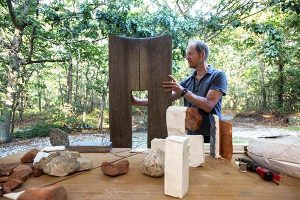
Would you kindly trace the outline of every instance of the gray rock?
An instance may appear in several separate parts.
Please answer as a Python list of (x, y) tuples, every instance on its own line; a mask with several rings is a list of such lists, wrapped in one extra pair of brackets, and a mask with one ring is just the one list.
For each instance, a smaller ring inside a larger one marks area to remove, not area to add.
[(67, 158), (71, 158), (76, 159), (80, 157), (80, 153), (76, 151), (60, 151), (60, 156)]
[(142, 162), (141, 168), (141, 172), (146, 175), (153, 177), (160, 177), (164, 175), (164, 152), (159, 149), (155, 149), (157, 150), (149, 150), (147, 154), (145, 156)]
[(82, 157), (78, 157), (80, 158), (77, 158), (77, 162), (78, 161), (80, 165), (80, 169), (77, 171), (81, 171), (88, 170), (92, 167), (92, 161), (90, 159)]
[(72, 158), (67, 158), (62, 156), (58, 156), (50, 161), (46, 166), (43, 171), (47, 174), (53, 176), (60, 176), (58, 177), (66, 176), (75, 172), (79, 170), (80, 169), (80, 165), (78, 161), (76, 159)]
[(51, 145), (56, 146), (69, 146), (69, 139), (67, 133), (63, 131), (62, 130), (57, 128), (53, 128), (50, 132), (50, 141)]
[(54, 152), (52, 153), (47, 157), (42, 157), (39, 161), (34, 163), (33, 166), (38, 169), (42, 169), (43, 170), (50, 161), (55, 158), (59, 156), (61, 154), (58, 152)]

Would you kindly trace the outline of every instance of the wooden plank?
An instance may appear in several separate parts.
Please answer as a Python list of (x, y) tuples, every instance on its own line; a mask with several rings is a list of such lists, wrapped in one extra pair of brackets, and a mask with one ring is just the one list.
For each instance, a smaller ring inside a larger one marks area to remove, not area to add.
[(232, 123), (229, 121), (225, 121), (221, 120), (219, 121), (220, 133), (220, 155), (224, 158), (230, 160), (232, 159), (233, 150), (232, 137)]
[[(140, 90), (140, 54), (139, 43), (139, 39), (129, 38), (123, 38), (125, 41), (125, 45), (126, 51), (128, 55), (128, 64), (129, 76), (128, 74), (129, 82), (129, 90), (132, 91)], [(124, 68), (126, 66), (125, 64)]]
[[(267, 182), (263, 180), (255, 173), (250, 172), (244, 173), (240, 173), (235, 163), (234, 158), (231, 162), (223, 159), (214, 159), (210, 156), (206, 155), (205, 167), (194, 168), (190, 168), (190, 181), (189, 190), (184, 199), (191, 200), (204, 199), (208, 200), (213, 199), (233, 199), (244, 200), (249, 199), (263, 200), (268, 199), (272, 200), (283, 199), (299, 199), (300, 193), (300, 180), (295, 178), (284, 176), (279, 186), (271, 182)], [(80, 200), (85, 199), (92, 200), (105, 199), (109, 200), (114, 199), (118, 200), (137, 199), (150, 200), (157, 199), (170, 200), (175, 199), (164, 195), (164, 178), (153, 178), (143, 175), (140, 171), (140, 165), (144, 155), (138, 154), (128, 158), (130, 165), (129, 174), (116, 177), (110, 177), (103, 175), (99, 168), (92, 170), (70, 179), (58, 183), (66, 188), (69, 200)], [(39, 187), (64, 179), (60, 177), (53, 177), (45, 175), (39, 177), (32, 177), (23, 184), (22, 188), (15, 190), (18, 191), (31, 187)], [(120, 158), (111, 153), (82, 153), (80, 156), (90, 158), (93, 162), (93, 167), (97, 167), (104, 161), (112, 161)], [(23, 152), (15, 155), (4, 158), (0, 158), (0, 163), (18, 162), (23, 154)], [(129, 152), (118, 153), (119, 156), (124, 156), (129, 155)], [(243, 154), (237, 154), (232, 158), (243, 157), (247, 157)], [(114, 152), (123, 151), (118, 149), (113, 149)], [(0, 200), (6, 200), (6, 199), (0, 196)]]
[(113, 147), (132, 147), (132, 127), (131, 106), (129, 74), (129, 62), (127, 42), (126, 39), (114, 36), (109, 37), (109, 108), (110, 130), (110, 136)]
[(140, 60), (141, 65), (147, 60), (147, 78), (142, 78), (146, 76), (141, 67), (141, 81), (140, 85), (142, 89), (143, 87), (142, 81), (145, 80), (148, 87), (148, 98), (149, 102), (148, 109), (148, 133), (147, 144), (149, 148), (151, 145), (151, 140), (155, 138), (167, 138), (166, 117), (166, 112), (167, 108), (171, 105), (171, 92), (166, 92), (163, 90), (162, 83), (164, 80), (168, 80), (168, 75), (172, 74), (171, 73), (171, 51), (172, 41), (171, 36), (163, 36), (155, 38), (147, 39), (142, 40), (140, 50), (141, 48), (141, 62)]

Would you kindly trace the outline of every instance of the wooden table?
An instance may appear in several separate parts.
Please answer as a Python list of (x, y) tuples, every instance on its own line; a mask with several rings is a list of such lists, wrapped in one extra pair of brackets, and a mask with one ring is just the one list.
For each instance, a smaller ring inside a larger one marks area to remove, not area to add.
[[(243, 173), (239, 172), (233, 160), (231, 162), (220, 159), (215, 159), (206, 154), (206, 162), (205, 167), (195, 168), (190, 168), (190, 182), (188, 194), (183, 199), (223, 199), (273, 199), (300, 199), (300, 180), (295, 178), (284, 176), (279, 186), (271, 182), (267, 182), (263, 180), (256, 174), (251, 172)], [(126, 199), (137, 200), (141, 200), (176, 199), (164, 195), (164, 178), (154, 178), (143, 175), (140, 171), (140, 166), (143, 155), (138, 154), (128, 158), (130, 165), (130, 169), (128, 174), (117, 177), (110, 177), (103, 175), (100, 168), (95, 169), (58, 183), (57, 184), (65, 187), (67, 191), (69, 200), (98, 200), (102, 199), (115, 200), (122, 200)], [(24, 183), (22, 187), (16, 191), (24, 190), (26, 188), (43, 186), (57, 181), (64, 178), (52, 177), (46, 175), (39, 177), (33, 177)], [(121, 158), (111, 153), (87, 153), (80, 156), (92, 159), (94, 168), (101, 165), (102, 161), (113, 161)], [(23, 153), (20, 153), (15, 155), (6, 157), (0, 159), (0, 163), (18, 162)], [(129, 151), (117, 154), (120, 156), (130, 155)], [(242, 154), (235, 154), (234, 157), (246, 157)], [(124, 149), (113, 149), (113, 152), (124, 151)], [(7, 199), (3, 197), (0, 200)]]

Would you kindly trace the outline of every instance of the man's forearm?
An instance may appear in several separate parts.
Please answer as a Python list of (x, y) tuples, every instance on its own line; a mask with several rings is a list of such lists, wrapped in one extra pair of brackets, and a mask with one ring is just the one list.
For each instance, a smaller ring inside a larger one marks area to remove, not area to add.
[(213, 110), (213, 105), (211, 105), (211, 102), (206, 99), (208, 98), (198, 96), (189, 91), (184, 95), (184, 97), (185, 99), (197, 107), (205, 111), (206, 112), (211, 112), (212, 108)]

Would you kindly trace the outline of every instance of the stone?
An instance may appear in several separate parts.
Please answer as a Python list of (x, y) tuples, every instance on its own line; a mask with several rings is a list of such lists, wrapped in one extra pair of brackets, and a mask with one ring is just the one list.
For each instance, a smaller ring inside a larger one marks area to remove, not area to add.
[(0, 197), (2, 197), (4, 192), (3, 191), (2, 185), (0, 188)]
[(76, 159), (80, 157), (80, 153), (76, 151), (60, 151), (60, 156), (67, 158), (71, 158)]
[(20, 163), (3, 163), (1, 164), (0, 165), (0, 176), (8, 176), (12, 173), (13, 169), (17, 167), (19, 164)]
[(188, 191), (189, 183), (189, 138), (184, 136), (177, 136), (173, 135), (166, 138), (165, 164), (164, 190), (164, 193), (169, 196), (183, 198)]
[(194, 131), (198, 129), (199, 129), (202, 124), (202, 120), (203, 120), (201, 115), (199, 113), (197, 109), (198, 108), (194, 108), (190, 107), (192, 108), (187, 108), (186, 110), (185, 127), (186, 128), (190, 130)]
[(21, 157), (21, 162), (26, 163), (33, 163), (34, 161), (34, 159), (39, 151), (38, 149), (31, 149), (31, 150), (24, 154), (22, 158)]
[(165, 139), (155, 138), (152, 140), (151, 141), (151, 149), (154, 150), (160, 149), (161, 151), (165, 152)]
[(92, 165), (92, 161), (90, 159), (82, 157), (78, 157), (80, 158), (77, 158), (77, 160), (79, 163), (80, 167), (78, 171), (83, 171), (91, 169)]
[(50, 131), (49, 135), (50, 137), (50, 141), (51, 145), (56, 146), (69, 146), (69, 139), (67, 133), (58, 128), (54, 128)]
[(43, 187), (39, 188), (30, 188), (25, 190), (17, 199), (18, 200), (66, 200), (67, 198), (67, 193), (64, 187), (62, 186), (58, 186), (54, 185), (54, 186)]
[(8, 181), (9, 179), (9, 177), (7, 176), (2, 176), (4, 177), (0, 177), (0, 183), (3, 183)]
[(185, 121), (186, 117), (186, 111), (187, 107), (173, 106), (169, 106), (166, 112), (166, 122), (167, 126), (168, 136), (173, 135), (186, 135)]
[(129, 161), (127, 160), (121, 160), (123, 161), (115, 162), (116, 163), (103, 162), (101, 165), (101, 169), (104, 174), (111, 176), (117, 176), (125, 174), (127, 174), (129, 170)]
[(202, 135), (188, 135), (189, 139), (190, 139), (189, 144), (189, 163), (190, 167), (195, 167), (204, 166), (205, 162), (204, 142), (204, 139)]
[(32, 170), (33, 172), (32, 173), (34, 177), (38, 177), (44, 174), (44, 173), (43, 169), (37, 168), (38, 167), (33, 167)]
[(142, 162), (141, 167), (141, 172), (146, 175), (153, 177), (160, 177), (164, 175), (164, 152), (158, 149), (154, 150), (149, 150), (146, 154)]
[(75, 172), (79, 170), (80, 166), (79, 162), (77, 162), (77, 160), (73, 158), (68, 158), (61, 156), (57, 156), (59, 157), (56, 157), (49, 162), (43, 170), (44, 172), (45, 173), (52, 176), (56, 176), (61, 177), (66, 176)]
[(59, 156), (60, 154), (59, 152), (56, 152), (52, 153), (46, 157), (42, 157), (39, 161), (34, 163), (33, 166), (34, 167), (38, 168), (39, 169), (44, 169), (49, 162), (53, 159)]
[(30, 166), (24, 165), (20, 165), (15, 168), (10, 176), (10, 178), (14, 179), (18, 179), (22, 181), (26, 181), (30, 176), (32, 173), (32, 168)]
[(16, 200), (17, 200), (17, 198), (25, 191), (19, 191), (21, 192), (17, 192), (11, 193), (13, 192), (5, 194), (3, 196), (9, 199)]
[(5, 193), (9, 193), (16, 189), (21, 187), (23, 183), (24, 182), (18, 179), (11, 179), (5, 183), (3, 187), (3, 192)]
[(47, 158), (50, 154), (45, 152), (39, 151), (41, 152), (38, 152), (34, 159), (33, 165), (34, 164), (38, 162), (43, 158)]

